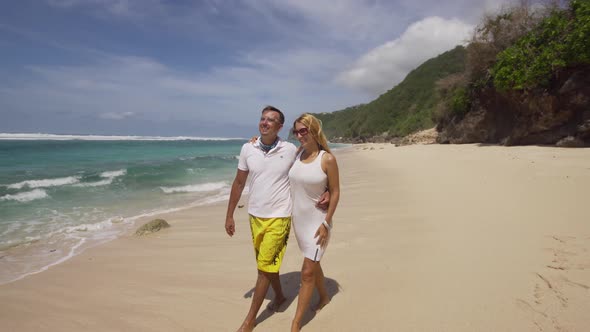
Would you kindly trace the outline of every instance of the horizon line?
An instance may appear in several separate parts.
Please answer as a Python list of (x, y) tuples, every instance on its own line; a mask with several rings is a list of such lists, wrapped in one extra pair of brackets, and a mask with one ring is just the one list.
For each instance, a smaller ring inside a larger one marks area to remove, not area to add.
[(150, 140), (153, 141), (168, 141), (191, 140), (216, 140), (220, 141), (225, 140), (243, 140), (248, 138), (234, 137), (210, 137), (188, 136), (156, 136), (134, 135), (105, 135), (83, 134), (60, 134), (38, 133), (0, 133), (0, 140), (76, 140), (99, 141), (131, 140), (146, 141)]

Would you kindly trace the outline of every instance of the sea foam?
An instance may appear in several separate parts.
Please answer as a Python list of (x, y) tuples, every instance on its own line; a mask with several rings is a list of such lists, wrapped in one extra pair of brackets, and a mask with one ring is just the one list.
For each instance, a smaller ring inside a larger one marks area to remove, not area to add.
[(69, 185), (74, 184), (79, 182), (80, 178), (79, 176), (72, 176), (68, 177), (50, 179), (32, 180), (28, 180), (13, 184), (8, 185), (7, 188), (12, 189), (21, 189), (25, 186), (31, 188), (41, 188), (58, 186)]
[(50, 196), (43, 190), (41, 189), (36, 189), (31, 191), (14, 194), (10, 194), (0, 197), (0, 201), (7, 201), (11, 200), (21, 202), (27, 202), (48, 197)]
[(125, 175), (127, 172), (127, 170), (125, 169), (120, 169), (122, 170), (112, 171), (107, 171), (100, 174), (101, 177), (106, 178), (113, 178)]
[(174, 187), (159, 187), (165, 194), (177, 193), (204, 192), (219, 190), (228, 187), (227, 182), (215, 182), (213, 183), (209, 183), (194, 185), (190, 185)]
[(113, 171), (107, 171), (100, 174), (100, 177), (105, 178), (105, 180), (98, 181), (94, 182), (82, 183), (75, 184), (74, 186), (79, 187), (92, 187), (103, 186), (111, 184), (114, 180), (116, 177), (124, 176), (127, 172), (126, 168), (121, 170)]

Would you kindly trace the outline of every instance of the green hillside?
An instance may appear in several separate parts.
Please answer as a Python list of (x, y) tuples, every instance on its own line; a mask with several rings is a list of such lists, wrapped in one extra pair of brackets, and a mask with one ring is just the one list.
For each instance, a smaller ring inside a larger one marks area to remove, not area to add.
[(463, 72), (465, 67), (465, 60), (466, 52), (464, 47), (458, 46), (453, 49), (427, 61), (408, 74), (402, 82), (370, 103), (355, 106), (331, 113), (313, 114), (322, 120), (324, 130), (327, 136), (332, 139), (340, 137), (347, 139), (352, 139), (362, 137), (369, 137), (381, 135), (391, 137), (403, 136), (420, 129), (429, 128), (435, 125), (432, 114), (437, 101), (437, 97), (435, 89), (435, 83), (442, 78), (455, 73)]

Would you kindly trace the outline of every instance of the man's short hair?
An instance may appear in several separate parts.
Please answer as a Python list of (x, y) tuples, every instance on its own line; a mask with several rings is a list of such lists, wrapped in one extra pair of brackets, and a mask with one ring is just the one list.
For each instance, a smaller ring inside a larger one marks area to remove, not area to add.
[(267, 111), (273, 111), (279, 113), (279, 119), (281, 124), (284, 124), (285, 118), (283, 113), (277, 108), (273, 106), (269, 105), (262, 110), (262, 114), (263, 113)]

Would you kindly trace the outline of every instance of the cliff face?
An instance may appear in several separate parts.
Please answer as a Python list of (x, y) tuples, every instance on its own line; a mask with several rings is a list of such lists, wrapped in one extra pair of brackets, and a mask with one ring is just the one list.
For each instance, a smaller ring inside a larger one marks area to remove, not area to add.
[(508, 145), (525, 145), (529, 144), (571, 146), (590, 146), (590, 66), (584, 66), (563, 71), (557, 75), (548, 89), (536, 91), (516, 91), (502, 92), (492, 88), (484, 88), (477, 91), (471, 100), (470, 110), (462, 117), (457, 116), (446, 121), (440, 122), (437, 127), (439, 134), (436, 142), (443, 143), (488, 143)]

